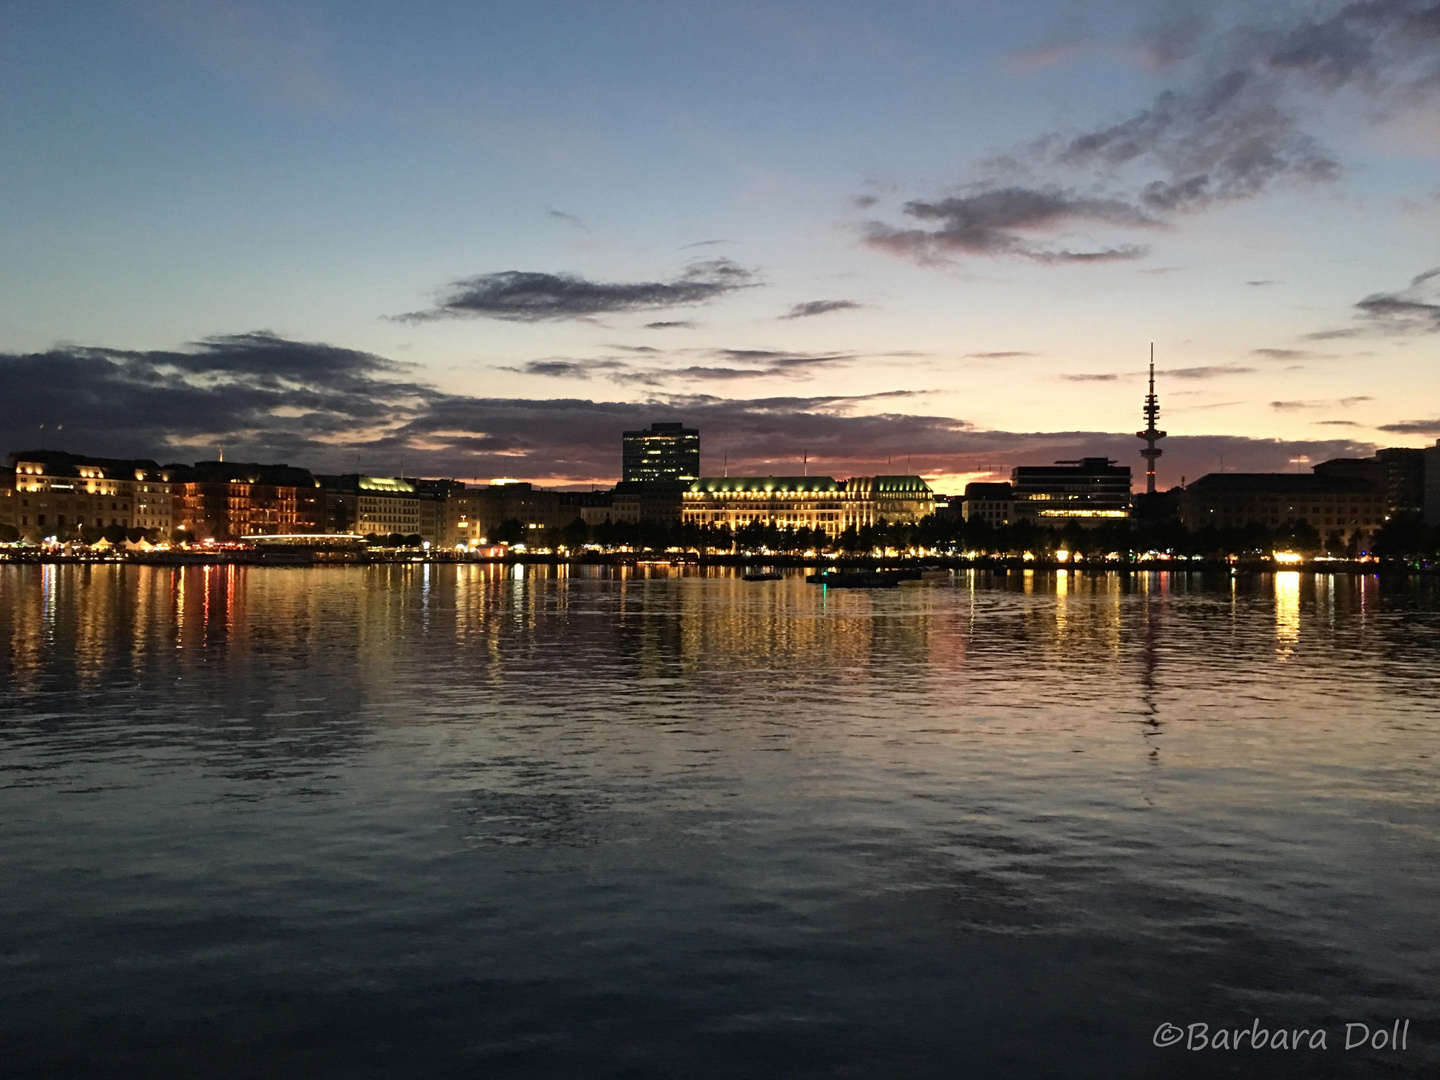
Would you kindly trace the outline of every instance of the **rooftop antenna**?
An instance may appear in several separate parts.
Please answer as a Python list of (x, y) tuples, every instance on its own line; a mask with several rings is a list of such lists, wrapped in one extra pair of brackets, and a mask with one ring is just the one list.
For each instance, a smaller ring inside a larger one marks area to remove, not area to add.
[(803, 475), (808, 477), (808, 451), (804, 451), (802, 454)]
[(723, 473), (726, 478), (728, 478), (728, 452), (724, 456), (724, 462)]
[(223, 446), (217, 446), (218, 456), (218, 460), (223, 463), (224, 459), (224, 455)]
[(1154, 349), (1153, 341), (1150, 345), (1149, 378), (1149, 389), (1142, 412), (1147, 424), (1146, 429), (1136, 433), (1138, 438), (1145, 441), (1147, 447), (1139, 453), (1146, 462), (1146, 493), (1152, 496), (1156, 494), (1155, 464), (1163, 452), (1155, 443), (1167, 434), (1155, 426), (1159, 415), (1158, 399), (1155, 392), (1154, 369)]

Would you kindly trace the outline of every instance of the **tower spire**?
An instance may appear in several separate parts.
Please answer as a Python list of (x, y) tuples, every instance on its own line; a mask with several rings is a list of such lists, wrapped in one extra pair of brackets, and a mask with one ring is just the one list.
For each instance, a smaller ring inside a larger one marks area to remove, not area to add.
[(1164, 452), (1156, 446), (1157, 441), (1166, 435), (1165, 431), (1157, 429), (1156, 422), (1159, 416), (1158, 399), (1155, 392), (1154, 369), (1154, 347), (1152, 342), (1150, 346), (1149, 379), (1149, 389), (1142, 412), (1147, 424), (1146, 429), (1137, 433), (1137, 437), (1145, 441), (1147, 447), (1139, 453), (1146, 461), (1146, 491), (1148, 495), (1156, 495), (1155, 462)]

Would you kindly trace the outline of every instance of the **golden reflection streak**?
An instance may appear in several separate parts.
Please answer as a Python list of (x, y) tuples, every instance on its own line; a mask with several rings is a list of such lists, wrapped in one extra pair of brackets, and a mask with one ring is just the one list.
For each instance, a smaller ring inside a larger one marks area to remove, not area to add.
[(1298, 643), (1300, 625), (1301, 575), (1298, 571), (1276, 572), (1274, 582), (1277, 644), (1281, 647), (1278, 651), (1282, 657), (1288, 657), (1293, 651), (1293, 646)]

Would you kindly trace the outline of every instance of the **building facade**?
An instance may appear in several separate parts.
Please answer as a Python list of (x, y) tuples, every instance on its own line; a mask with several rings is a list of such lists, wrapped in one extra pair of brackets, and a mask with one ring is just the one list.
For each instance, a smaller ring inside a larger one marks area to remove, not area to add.
[(634, 483), (666, 482), (688, 486), (700, 478), (700, 438), (698, 430), (684, 427), (681, 423), (652, 423), (649, 429), (625, 431), (622, 437), (622, 481)]
[(168, 534), (173, 525), (171, 510), (171, 471), (150, 460), (95, 458), (55, 451), (32, 451), (10, 454), (14, 472), (9, 521), (26, 539), (38, 540), (64, 529), (74, 527), (144, 529)]
[(1386, 521), (1386, 495), (1368, 481), (1360, 478), (1311, 474), (1260, 474), (1228, 473), (1207, 475), (1191, 483), (1179, 496), (1180, 521), (1191, 531), (1207, 527), (1230, 528), (1256, 524), (1272, 528), (1308, 523), (1324, 538), (1338, 531), (1347, 543), (1358, 534), (1372, 533)]
[(1014, 499), (1012, 485), (1005, 482), (973, 482), (966, 485), (963, 501), (963, 516), (966, 521), (978, 521), (996, 527), (1008, 524), (1012, 516)]
[(237, 540), (247, 536), (292, 534), (298, 531), (297, 515), (298, 493), (301, 488), (314, 489), (315, 478), (306, 470), (283, 465), (216, 461), (172, 467), (175, 526), (196, 539)]
[(934, 493), (919, 476), (892, 476), (860, 477), (842, 482), (828, 476), (776, 477), (701, 477), (683, 495), (682, 518), (688, 524), (729, 527), (732, 531), (754, 523), (784, 528), (823, 529), (829, 536), (836, 536), (850, 526), (860, 528), (881, 523), (913, 523), (934, 512)]
[(1387, 448), (1379, 450), (1372, 458), (1349, 458), (1333, 459), (1316, 465), (1313, 471), (1318, 475), (1334, 478), (1363, 479), (1385, 495), (1387, 514), (1392, 517), (1404, 515), (1423, 515), (1425, 506), (1426, 464), (1424, 449)]
[(492, 543), (497, 529), (504, 522), (512, 520), (521, 524), (526, 545), (545, 546), (551, 543), (557, 530), (574, 519), (573, 504), (562, 504), (562, 493), (535, 488), (531, 483), (507, 481), (493, 483), (487, 487), (465, 488), (453, 493), (444, 501), (441, 543), (449, 547), (474, 547)]
[(1028, 520), (1047, 526), (1060, 526), (1073, 522), (1087, 527), (1129, 518), (1131, 503), (1131, 469), (1102, 457), (1088, 457), (1072, 461), (1059, 461), (1049, 466), (1020, 466), (1012, 471), (1013, 516), (1017, 520)]

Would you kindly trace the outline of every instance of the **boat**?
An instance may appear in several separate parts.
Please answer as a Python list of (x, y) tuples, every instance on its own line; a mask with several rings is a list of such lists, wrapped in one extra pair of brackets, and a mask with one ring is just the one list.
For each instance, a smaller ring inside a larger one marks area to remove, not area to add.
[(893, 572), (879, 572), (863, 571), (861, 572), (822, 572), (806, 576), (806, 582), (833, 588), (896, 588), (902, 578)]
[(784, 575), (780, 572), (772, 571), (761, 572), (761, 571), (746, 572), (743, 576), (743, 580), (748, 581), (761, 581), (782, 580)]

